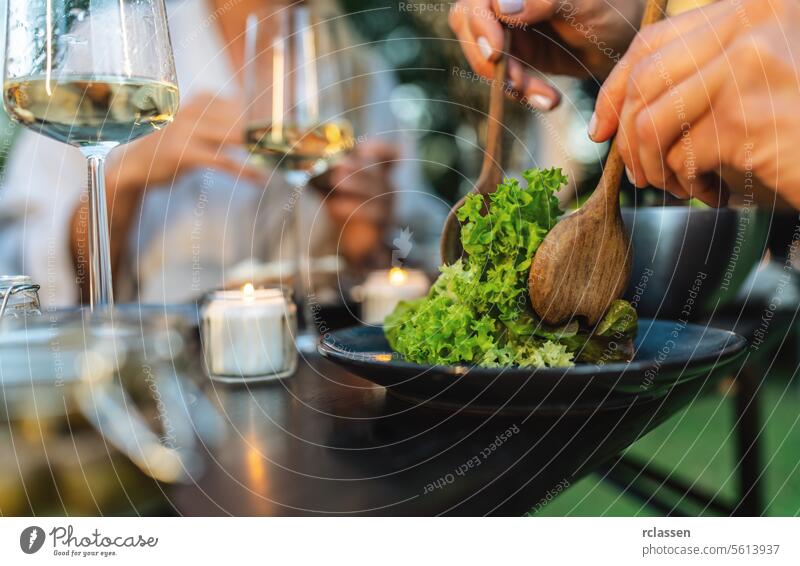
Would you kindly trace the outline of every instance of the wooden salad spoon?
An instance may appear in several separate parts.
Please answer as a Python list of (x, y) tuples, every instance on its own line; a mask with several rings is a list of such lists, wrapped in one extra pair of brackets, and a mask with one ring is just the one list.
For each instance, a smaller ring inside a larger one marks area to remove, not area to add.
[(451, 209), (445, 222), (440, 243), (440, 252), (443, 263), (449, 265), (455, 263), (464, 253), (460, 238), (461, 224), (457, 217), (457, 212), (465, 202), (470, 195), (479, 194), (483, 196), (485, 203), (485, 208), (488, 208), (488, 195), (496, 191), (497, 187), (503, 180), (503, 172), (501, 164), (503, 120), (504, 112), (505, 82), (507, 67), (507, 53), (510, 46), (510, 32), (507, 28), (504, 33), (504, 45), (500, 58), (495, 65), (490, 97), (486, 144), (481, 173), (472, 191), (460, 199)]
[[(531, 266), (528, 284), (532, 307), (538, 316), (552, 326), (582, 315), (591, 326), (598, 323), (614, 300), (622, 296), (627, 286), (631, 271), (632, 253), (629, 239), (625, 232), (619, 202), (620, 182), (624, 167), (615, 139), (611, 146), (600, 181), (594, 192), (578, 211), (565, 217), (551, 230), (537, 250)], [(648, 0), (639, 29), (659, 21), (664, 17), (667, 0)]]

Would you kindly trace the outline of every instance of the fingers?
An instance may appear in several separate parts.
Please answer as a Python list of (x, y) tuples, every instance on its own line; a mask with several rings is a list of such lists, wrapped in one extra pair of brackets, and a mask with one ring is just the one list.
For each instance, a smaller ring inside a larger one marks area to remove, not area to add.
[(468, 15), (467, 20), (472, 37), (475, 39), (482, 56), (486, 59), (493, 62), (497, 60), (503, 49), (503, 30), (501, 25), (494, 14), (489, 0), (470, 0), (464, 4), (471, 7), (471, 11)]
[(267, 180), (265, 174), (262, 170), (224, 153), (213, 147), (196, 144), (187, 150), (180, 161), (179, 169), (194, 168), (205, 168), (227, 173), (237, 178), (244, 178), (259, 184), (264, 184)]
[(240, 113), (244, 105), (243, 101), (237, 97), (224, 96), (203, 91), (193, 95), (189, 100), (182, 105), (183, 109), (190, 110), (195, 112), (204, 113), (213, 108), (215, 110), (222, 113), (231, 112)]
[(722, 19), (728, 12), (724, 27), (725, 30), (729, 29), (735, 16), (731, 11), (731, 7), (725, 2), (719, 2), (706, 7), (687, 12), (647, 27), (638, 34), (623, 58), (614, 68), (600, 90), (598, 97), (594, 115), (589, 128), (589, 135), (591, 139), (598, 142), (607, 140), (617, 131), (632, 72), (643, 59), (649, 57), (663, 46), (693, 31), (702, 29), (711, 21)]
[(484, 56), (475, 39), (474, 39), (470, 32), (466, 38), (461, 41), (462, 50), (471, 68), (479, 75), (488, 78), (494, 77), (494, 63), (490, 61)]
[(227, 98), (213, 95), (208, 93), (201, 93), (192, 97), (179, 111), (175, 121), (181, 120), (197, 124), (201, 121), (209, 128), (242, 129), (237, 126), (242, 121), (244, 114), (244, 105), (236, 99)]
[[(719, 206), (726, 198), (724, 191), (705, 174), (719, 163), (717, 146), (707, 141), (693, 145), (693, 138), (706, 135), (707, 126), (691, 135), (694, 121), (706, 114), (730, 73), (721, 55), (735, 35), (737, 28), (730, 19), (699, 11), (684, 17), (652, 26), (643, 31), (601, 90), (595, 114), (590, 125), (590, 137), (596, 140), (608, 139), (617, 128), (617, 143), (631, 181), (637, 186), (652, 185), (666, 190), (681, 198), (693, 197), (713, 206)], [(713, 11), (717, 12), (722, 8), (716, 5)]]
[(176, 128), (173, 134), (178, 135), (184, 138), (186, 144), (193, 143), (202, 143), (219, 146), (223, 145), (244, 144), (244, 135), (242, 129), (231, 123), (222, 126), (208, 123), (204, 120), (199, 120), (191, 124), (186, 124), (182, 127)]
[[(503, 27), (498, 18), (517, 29), (523, 26), (548, 19), (555, 12), (556, 0), (462, 0), (453, 6), (450, 13), (450, 26), (457, 35), (463, 51), (470, 65), (476, 73), (491, 79), (494, 74), (494, 64), (503, 52)], [(560, 95), (557, 90), (541, 78), (528, 75), (519, 60), (510, 59), (508, 73), (511, 85), (524, 96), (530, 105), (542, 111), (547, 111), (556, 107), (560, 102)]]
[(549, 111), (557, 107), (561, 101), (561, 94), (553, 87), (543, 80), (536, 77), (528, 76), (525, 81), (525, 86), (523, 91), (526, 101), (532, 106), (543, 112)]
[(559, 105), (561, 101), (561, 96), (560, 92), (547, 82), (541, 78), (527, 73), (519, 61), (512, 59), (509, 63), (509, 73), (511, 82), (515, 89), (521, 92), (528, 104), (541, 111), (547, 111), (551, 110)]
[(676, 84), (697, 72), (724, 52), (740, 31), (738, 22), (731, 19), (724, 19), (697, 28), (665, 43), (656, 52), (641, 59), (631, 71), (628, 83), (629, 87), (626, 94), (629, 99), (635, 97), (646, 104), (662, 94), (664, 90), (672, 84)]
[(701, 193), (698, 193), (697, 198), (709, 206), (716, 208), (722, 207), (728, 204), (730, 197), (730, 189), (721, 176), (716, 174), (705, 174), (702, 178), (704, 179), (707, 189)]
[[(664, 159), (666, 153), (692, 126), (695, 121), (710, 112), (713, 117), (712, 104), (726, 84), (732, 84), (732, 74), (726, 56), (720, 56), (708, 65), (679, 84), (674, 85), (657, 99), (646, 106), (642, 103), (637, 104), (638, 110), (628, 111), (627, 101), (623, 115), (623, 129), (634, 137), (634, 151), (630, 151), (631, 161), (626, 161), (631, 170), (637, 185), (642, 186), (647, 183), (661, 187), (657, 181), (665, 175), (666, 165)], [(715, 152), (720, 140), (710, 137), (702, 141), (696, 151), (703, 153)]]
[(241, 106), (234, 100), (219, 98), (207, 93), (201, 93), (191, 98), (179, 111), (173, 124), (150, 137), (127, 145), (118, 153), (121, 175), (125, 178), (118, 185), (128, 187), (132, 190), (140, 190), (150, 185), (169, 184), (184, 171), (194, 168), (208, 168), (262, 185), (266, 183), (266, 175), (261, 169), (233, 157), (226, 150), (227, 146), (243, 143), (243, 133), (239, 123)]
[(242, 108), (238, 101), (231, 99), (216, 97), (208, 93), (201, 93), (194, 96), (181, 108), (172, 124), (160, 133), (165, 138), (164, 145), (178, 144), (186, 146), (198, 143), (217, 147), (226, 145), (243, 144), (244, 140), (243, 126), (241, 126)]
[(704, 174), (695, 178), (691, 184), (691, 197), (696, 199), (711, 207), (717, 208), (727, 205), (730, 194), (729, 189), (720, 176), (716, 174)]
[(656, 180), (653, 185), (663, 188), (679, 198), (695, 198), (710, 206), (716, 207), (723, 206), (728, 200), (728, 188), (717, 174), (721, 167), (723, 147), (728, 143), (720, 140), (720, 132), (726, 128), (716, 120), (710, 111), (693, 122), (691, 128), (685, 130), (663, 157), (665, 163), (663, 183)]
[[(651, 179), (662, 179), (665, 175), (659, 153), (653, 153), (652, 146), (656, 145), (659, 150), (668, 149), (680, 131), (680, 125), (702, 114), (709, 105), (709, 88), (718, 89), (719, 75), (714, 80), (715, 85), (706, 84), (711, 77), (703, 74), (708, 63), (726, 50), (729, 40), (734, 37), (737, 26), (725, 19), (725, 24), (715, 31), (713, 22), (710, 26), (703, 26), (668, 42), (652, 54), (641, 59), (632, 70), (627, 84), (625, 98), (620, 118), (620, 132), (624, 132), (620, 145), (620, 150), (636, 185), (655, 184)], [(690, 83), (676, 87), (691, 76), (697, 77), (700, 84)], [(714, 67), (718, 72), (724, 69)], [(643, 113), (649, 114), (649, 120)]]
[[(486, 21), (479, 15), (481, 22), (473, 24), (474, 13), (482, 14), (481, 5), (484, 5), (483, 12), (490, 15), (489, 0), (462, 0), (451, 7), (449, 19), (450, 25), (457, 37), (464, 53), (470, 65), (477, 74), (488, 78), (493, 76), (494, 63), (502, 47), (502, 30), (499, 23), (495, 19), (493, 23), (497, 32), (491, 31), (492, 23)], [(473, 35), (473, 28), (486, 35)]]
[(520, 61), (514, 58), (509, 58), (507, 67), (508, 79), (512, 88), (519, 92), (524, 94), (527, 80), (527, 74)]
[(492, 4), (494, 11), (501, 20), (513, 25), (532, 24), (547, 20), (552, 18), (561, 2), (554, 0), (493, 0)]
[(708, 174), (719, 170), (721, 166), (721, 159), (723, 142), (721, 137), (724, 126), (715, 118), (714, 113), (710, 111), (693, 121), (691, 128), (686, 129), (682, 134), (665, 153), (665, 162), (683, 188), (692, 196), (712, 206), (720, 201), (719, 195), (720, 189), (709, 182)]

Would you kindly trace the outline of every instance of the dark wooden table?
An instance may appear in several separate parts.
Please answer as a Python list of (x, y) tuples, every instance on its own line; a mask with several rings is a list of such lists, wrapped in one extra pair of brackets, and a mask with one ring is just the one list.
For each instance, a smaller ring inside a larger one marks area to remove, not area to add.
[(560, 416), (447, 413), (397, 400), (380, 388), (346, 372), (315, 355), (302, 363), (296, 375), (281, 382), (250, 388), (208, 385), (208, 393), (219, 405), (228, 424), (226, 441), (204, 450), (205, 472), (195, 484), (171, 488), (170, 499), (182, 515), (488, 515), (521, 515), (611, 459), (714, 385), (712, 378), (682, 385), (665, 397), (602, 413)]

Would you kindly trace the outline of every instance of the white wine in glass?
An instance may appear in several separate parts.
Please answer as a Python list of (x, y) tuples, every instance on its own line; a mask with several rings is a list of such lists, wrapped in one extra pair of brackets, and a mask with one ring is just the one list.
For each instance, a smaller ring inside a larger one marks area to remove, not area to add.
[(173, 84), (145, 79), (122, 79), (115, 77), (70, 77), (64, 82), (51, 82), (49, 91), (46, 77), (29, 77), (18, 80), (7, 81), (5, 85), (5, 98), (7, 110), (15, 120), (33, 130), (62, 142), (78, 146), (106, 143), (124, 143), (139, 138), (163, 127), (171, 122), (178, 107), (178, 90)]
[(151, 133), (169, 124), (178, 109), (179, 97), (164, 0), (7, 0), (7, 26), (3, 94), (5, 107), (12, 119), (36, 132), (78, 148), (88, 160), (90, 209), (89, 242), (90, 273), (89, 297), (91, 308), (113, 305), (110, 247), (103, 166), (106, 157), (113, 148)]
[(313, 177), (322, 173), (335, 160), (353, 148), (355, 141), (351, 125), (346, 119), (316, 124), (306, 129), (293, 126), (277, 126), (271, 123), (263, 125), (251, 124), (246, 128), (245, 139), (252, 155), (262, 158), (268, 165), (287, 171), (303, 171)]
[(302, 217), (302, 193), (312, 179), (323, 174), (337, 160), (353, 148), (355, 141), (352, 127), (344, 116), (341, 63), (347, 52), (341, 41), (341, 23), (337, 17), (326, 18), (319, 11), (318, 3), (275, 0), (268, 9), (252, 14), (247, 24), (245, 89), (247, 101), (247, 123), (244, 137), (255, 160), (282, 172), (292, 189), (286, 200), (293, 214), (295, 265), (294, 290), (304, 321), (304, 330), (296, 339), (300, 351), (313, 350), (317, 345), (308, 302), (311, 289), (308, 251), (303, 248), (304, 234), (310, 229)]

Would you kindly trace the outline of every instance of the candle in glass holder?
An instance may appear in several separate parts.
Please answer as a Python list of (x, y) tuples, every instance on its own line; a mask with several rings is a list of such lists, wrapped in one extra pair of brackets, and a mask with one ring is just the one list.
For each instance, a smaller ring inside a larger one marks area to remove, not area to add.
[(399, 302), (405, 300), (412, 300), (426, 295), (430, 286), (430, 282), (424, 272), (418, 270), (395, 267), (389, 270), (382, 270), (371, 273), (360, 287), (357, 294), (362, 304), (362, 319), (365, 324), (382, 324), (387, 315), (392, 313)]
[(297, 353), (292, 340), (296, 333), (296, 307), (287, 292), (280, 288), (255, 289), (249, 282), (242, 290), (228, 290), (211, 293), (206, 299), (202, 311), (202, 318), (204, 355), (209, 375), (214, 380), (226, 382), (252, 382), (283, 378), (295, 372), (297, 364)]

